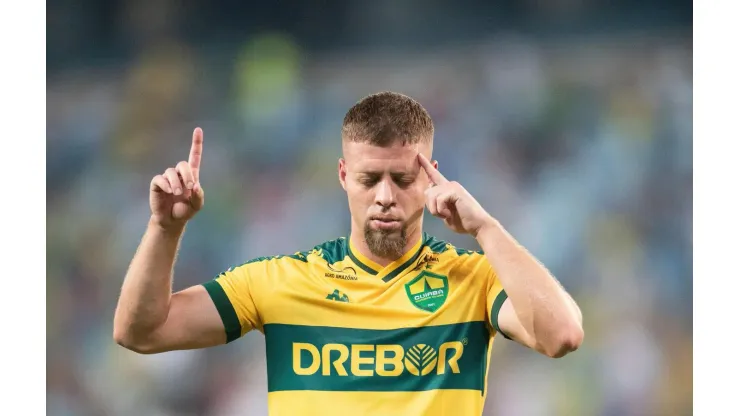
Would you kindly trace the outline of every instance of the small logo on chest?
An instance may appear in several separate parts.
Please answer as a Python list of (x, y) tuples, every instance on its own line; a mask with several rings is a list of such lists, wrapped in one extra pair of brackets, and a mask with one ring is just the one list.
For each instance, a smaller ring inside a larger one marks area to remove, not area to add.
[(343, 302), (349, 302), (348, 296), (344, 293), (340, 291), (336, 289), (326, 297), (326, 299), (331, 300)]
[(427, 253), (420, 257), (416, 264), (412, 270), (413, 271), (417, 271), (423, 268), (427, 270), (431, 269), (433, 265), (439, 263), (438, 255), (434, 253)]
[(435, 312), (442, 306), (448, 297), (449, 285), (447, 277), (424, 270), (415, 278), (405, 285), (406, 292), (409, 299), (414, 306), (422, 310), (429, 312)]

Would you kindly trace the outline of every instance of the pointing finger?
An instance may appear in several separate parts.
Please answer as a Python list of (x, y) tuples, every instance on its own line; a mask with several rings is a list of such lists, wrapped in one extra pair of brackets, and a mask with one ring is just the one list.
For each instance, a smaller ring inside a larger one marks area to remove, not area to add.
[(202, 153), (203, 151), (203, 132), (201, 128), (198, 127), (194, 129), (192, 139), (192, 143), (188, 161), (194, 178), (195, 183), (199, 183), (199, 173)]
[(441, 174), (423, 154), (419, 153), (418, 155), (418, 159), (421, 166), (427, 174), (432, 183), (436, 185), (440, 185), (448, 182), (446, 178)]

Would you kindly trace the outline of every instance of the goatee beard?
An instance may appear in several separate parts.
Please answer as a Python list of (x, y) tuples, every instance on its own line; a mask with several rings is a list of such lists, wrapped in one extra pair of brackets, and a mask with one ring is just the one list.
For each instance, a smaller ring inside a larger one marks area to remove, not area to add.
[(391, 260), (395, 260), (403, 256), (407, 241), (406, 224), (403, 223), (400, 230), (376, 230), (371, 228), (369, 223), (366, 223), (364, 229), (364, 237), (367, 244), (368, 248), (372, 254), (381, 258)]

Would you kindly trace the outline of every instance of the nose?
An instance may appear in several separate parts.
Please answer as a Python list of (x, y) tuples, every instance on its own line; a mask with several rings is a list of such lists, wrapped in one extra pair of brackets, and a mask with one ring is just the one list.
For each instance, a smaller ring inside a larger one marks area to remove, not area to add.
[(377, 184), (376, 190), (375, 199), (376, 204), (380, 205), (386, 208), (394, 205), (395, 201), (392, 185), (385, 179)]

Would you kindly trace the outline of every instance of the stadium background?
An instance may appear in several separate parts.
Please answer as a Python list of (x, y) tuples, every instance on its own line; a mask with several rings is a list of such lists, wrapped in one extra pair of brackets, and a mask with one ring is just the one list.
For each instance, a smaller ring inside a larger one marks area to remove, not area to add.
[[(150, 177), (187, 156), (193, 126), (203, 126), (205, 137), (202, 181), (207, 194), (206, 207), (188, 227), (176, 269), (176, 289), (206, 281), (227, 267), (257, 256), (296, 252), (348, 232), (347, 203), (335, 176), (341, 120), (346, 110), (361, 97), (380, 90), (394, 90), (414, 96), (431, 112), (436, 124), (435, 154), (445, 175), (460, 182), (551, 269), (583, 307), (586, 340), (577, 354), (551, 361), (503, 340), (493, 350), (486, 415), (620, 415), (687, 415), (692, 413), (692, 5), (686, 1), (637, 0), (477, 1), (337, 1), (295, 2), (135, 0), (123, 1), (63, 0), (47, 3), (47, 403), (48, 415), (266, 415), (266, 382), (263, 338), (256, 332), (226, 347), (141, 357), (112, 343), (112, 314), (126, 267), (144, 230), (148, 214), (147, 194)], [(450, 234), (439, 221), (429, 219), (426, 230), (465, 248), (475, 248), (472, 238)]]

